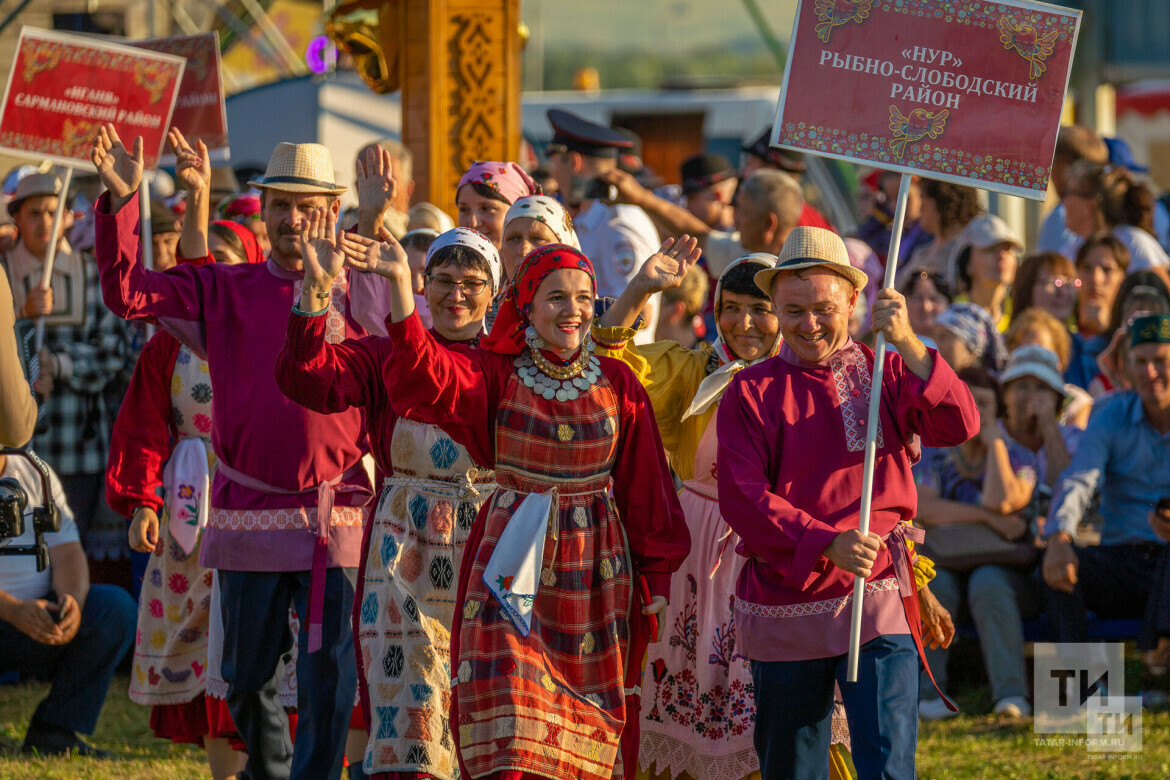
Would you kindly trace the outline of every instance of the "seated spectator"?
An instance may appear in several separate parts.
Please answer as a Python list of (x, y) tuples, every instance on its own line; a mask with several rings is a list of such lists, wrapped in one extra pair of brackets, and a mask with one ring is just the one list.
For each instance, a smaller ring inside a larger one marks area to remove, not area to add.
[(1128, 340), (1132, 323), (1137, 317), (1158, 314), (1170, 314), (1170, 293), (1160, 275), (1152, 271), (1140, 271), (1126, 277), (1121, 286), (1115, 300), (1111, 320), (1109, 345), (1096, 357), (1100, 371), (1091, 382), (1089, 391), (1095, 398), (1113, 390), (1131, 389), (1131, 383), (1126, 370), (1128, 359)]
[[(858, 227), (856, 237), (869, 245), (884, 266), (887, 260), (900, 183), (902, 174), (892, 171), (883, 171), (878, 178), (878, 186), (869, 215)], [(922, 225), (920, 220), (922, 199), (921, 192), (921, 179), (913, 177), (908, 192), (903, 222), (903, 229), (899, 247), (899, 265), (906, 263), (915, 250), (930, 243), (934, 238)]]
[[(1015, 459), (1000, 421), (1006, 413), (1005, 396), (998, 382), (983, 366), (971, 365), (958, 372), (959, 377), (968, 384), (980, 413), (980, 434), (955, 448), (924, 448), (922, 460), (913, 468), (919, 493), (917, 520), (926, 526), (983, 523), (1008, 541), (1026, 537), (1029, 524), (1018, 514), (1030, 504), (1036, 480), (1035, 457), (1022, 458), (1017, 444)], [(1019, 717), (1031, 713), (1026, 697), (1028, 691), (1024, 660), (1021, 601), (1034, 610), (1037, 600), (1028, 572), (988, 564), (963, 573), (939, 567), (930, 587), (944, 608), (956, 615), (964, 593), (979, 635), (997, 713)], [(931, 721), (958, 714), (949, 710), (925, 674), (920, 685), (920, 716)], [(944, 649), (926, 651), (939, 690), (946, 690), (948, 652)]]
[(929, 347), (936, 347), (932, 334), (936, 318), (952, 301), (951, 287), (944, 276), (921, 270), (908, 278), (900, 289), (906, 300), (909, 320), (912, 328)]
[(1001, 370), (1007, 355), (1002, 336), (988, 312), (979, 305), (968, 303), (952, 303), (936, 317), (931, 334), (941, 357), (957, 372), (968, 366), (979, 363), (995, 375)]
[(1086, 389), (1097, 372), (1096, 358), (1109, 342), (1109, 331), (1114, 303), (1121, 284), (1127, 273), (1130, 260), (1129, 250), (1119, 240), (1107, 233), (1101, 232), (1087, 238), (1076, 253), (1076, 267), (1079, 280), (1076, 315), (1077, 327), (1072, 343), (1073, 350), (1065, 376), (1066, 381)]
[(1026, 255), (1020, 263), (1011, 292), (1011, 307), (1013, 322), (1017, 315), (1033, 307), (1046, 311), (1070, 330), (1076, 327), (1075, 313), (1077, 301), (1077, 291), (1081, 284), (1072, 260), (1056, 252), (1034, 252)]
[[(111, 758), (110, 754), (81, 741), (76, 732), (92, 734), (116, 668), (134, 639), (135, 603), (125, 590), (112, 585), (90, 585), (88, 567), (71, 511), (55, 474), (50, 474), (54, 501), (61, 511), (61, 531), (43, 536), (49, 548), (49, 568), (38, 573), (33, 556), (0, 556), (0, 670), (45, 676), (51, 683), (50, 692), (34, 711), (21, 752), (50, 756), (74, 752), (88, 757)], [(42, 503), (41, 478), (28, 461), (18, 456), (0, 456), (0, 477), (16, 479), (27, 495), (24, 535), (8, 541), (19, 546), (34, 543), (32, 509)]]
[(1066, 226), (1066, 217), (1063, 199), (1068, 188), (1068, 172), (1071, 165), (1081, 160), (1085, 160), (1102, 165), (1109, 161), (1108, 148), (1100, 135), (1090, 128), (1082, 125), (1061, 126), (1058, 132), (1050, 174), (1050, 181), (1059, 201), (1056, 207), (1044, 217), (1036, 245), (1036, 251), (1061, 253), (1075, 239), (1075, 235)]
[(959, 293), (954, 300), (961, 302), (970, 301), (987, 310), (1001, 332), (1006, 331), (1011, 315), (1011, 302), (1009, 291), (1014, 281), (1019, 261), (1018, 253), (1023, 247), (1022, 242), (1002, 219), (993, 215), (983, 215), (971, 221), (960, 235), (949, 263), (949, 276)]
[[(1065, 326), (1046, 310), (1036, 307), (1023, 310), (1013, 317), (1012, 323), (1005, 335), (1006, 348), (1011, 352), (1024, 345), (1036, 345), (1056, 354), (1062, 376), (1067, 369), (1071, 353), (1071, 336)], [(1063, 388), (1067, 400), (1060, 414), (1059, 423), (1083, 429), (1087, 423), (1094, 399), (1087, 391), (1066, 381)]]
[[(1170, 314), (1137, 318), (1132, 326), (1129, 368), (1133, 390), (1119, 392), (1098, 404), (1068, 468), (1061, 474), (1045, 531), (1048, 546), (1041, 564), (1048, 612), (1055, 642), (1083, 642), (1087, 640), (1086, 610), (1104, 618), (1144, 618), (1138, 646), (1143, 651), (1155, 649), (1158, 637), (1170, 635), (1167, 605), (1167, 545), (1153, 527), (1152, 509), (1170, 493)], [(1099, 546), (1076, 547), (1078, 527), (1099, 488), (1101, 521)]]
[(1132, 272), (1170, 265), (1170, 259), (1153, 234), (1153, 196), (1148, 186), (1136, 180), (1131, 173), (1121, 167), (1080, 161), (1071, 166), (1068, 173), (1069, 185), (1061, 199), (1066, 213), (1066, 225), (1072, 235), (1060, 253), (1073, 258), (1084, 240), (1098, 231), (1107, 231), (1125, 245), (1131, 257), (1128, 270)]
[[(942, 275), (948, 274), (948, 263), (960, 233), (970, 221), (984, 212), (976, 190), (972, 188), (926, 178), (921, 185), (922, 199), (920, 221), (923, 229), (935, 237), (932, 242), (920, 247), (911, 254), (909, 261), (899, 267), (896, 280), (900, 288), (914, 271), (925, 270)], [(948, 277), (948, 281), (954, 284), (955, 280)]]

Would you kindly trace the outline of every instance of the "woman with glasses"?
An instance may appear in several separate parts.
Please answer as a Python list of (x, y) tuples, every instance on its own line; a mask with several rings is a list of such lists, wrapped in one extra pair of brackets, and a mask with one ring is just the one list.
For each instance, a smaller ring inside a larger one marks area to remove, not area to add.
[(1036, 307), (1046, 311), (1071, 330), (1076, 327), (1077, 292), (1081, 285), (1073, 261), (1057, 252), (1033, 252), (1025, 256), (1020, 264), (1012, 291), (1013, 324), (1017, 317), (1029, 308)]
[[(393, 347), (388, 337), (370, 337), (333, 343), (325, 318), (313, 314), (319, 303), (304, 296), (289, 318), (288, 340), (277, 361), (276, 381), (287, 397), (316, 412), (335, 413), (353, 406), (365, 408), (370, 448), (380, 473), (387, 476), (375, 514), (365, 530), (362, 559), (354, 602), (354, 635), (358, 646), (359, 690), (370, 728), (363, 767), (371, 777), (452, 777), (455, 764), (454, 746), (445, 725), (450, 689), (450, 631), (457, 602), (455, 585), (473, 520), (494, 485), (492, 473), (438, 426), (396, 414), (382, 377)], [(497, 250), (485, 236), (466, 228), (456, 228), (437, 237), (427, 250), (424, 294), (433, 319), (430, 337), (443, 348), (466, 352), (482, 336), (484, 315), (502, 279)], [(404, 250), (384, 231), (379, 237), (408, 264)], [(341, 258), (321, 231), (320, 254)], [(341, 244), (361, 247), (363, 239), (342, 237)], [(362, 268), (384, 275), (385, 267)]]
[[(650, 616), (666, 609), (671, 577), (689, 552), (689, 535), (672, 484), (649, 400), (633, 373), (619, 361), (593, 355), (589, 335), (596, 292), (592, 263), (576, 249), (553, 243), (531, 252), (520, 266), (491, 333), (476, 350), (443, 349), (414, 316), (406, 266), (392, 257), (396, 271), (394, 309), (388, 328), (395, 347), (384, 377), (398, 410), (442, 426), (480, 462), (494, 467), (498, 485), (477, 519), (460, 574), (450, 665), (453, 679), (451, 737), (457, 744), (463, 777), (587, 779), (631, 777), (636, 769), (642, 660), (650, 637)], [(385, 255), (385, 244), (368, 254)]]

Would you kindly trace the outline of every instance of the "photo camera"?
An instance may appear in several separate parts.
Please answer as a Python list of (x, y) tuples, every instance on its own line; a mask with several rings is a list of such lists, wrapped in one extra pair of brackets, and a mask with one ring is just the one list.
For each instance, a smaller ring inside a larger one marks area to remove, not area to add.
[(36, 557), (37, 571), (44, 571), (49, 565), (48, 547), (44, 540), (44, 534), (59, 532), (61, 527), (61, 511), (53, 502), (49, 467), (34, 452), (11, 448), (3, 448), (0, 452), (7, 457), (20, 457), (29, 461), (38, 473), (41, 481), (43, 500), (42, 506), (32, 508), (31, 515), (35, 540), (33, 545), (12, 545), (4, 541), (22, 536), (25, 532), (28, 506), (28, 495), (17, 479), (10, 477), (0, 479), (0, 555), (32, 555)]

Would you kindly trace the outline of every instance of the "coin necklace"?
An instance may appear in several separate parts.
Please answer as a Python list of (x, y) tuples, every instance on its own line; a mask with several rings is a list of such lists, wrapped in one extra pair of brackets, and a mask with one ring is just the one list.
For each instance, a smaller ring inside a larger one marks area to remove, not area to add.
[(573, 400), (595, 383), (601, 375), (600, 362), (593, 353), (594, 343), (588, 335), (576, 358), (569, 363), (562, 366), (555, 365), (544, 356), (536, 345), (539, 341), (532, 327), (526, 336), (528, 352), (517, 357), (514, 362), (520, 380), (535, 393), (548, 400), (555, 399), (562, 402)]

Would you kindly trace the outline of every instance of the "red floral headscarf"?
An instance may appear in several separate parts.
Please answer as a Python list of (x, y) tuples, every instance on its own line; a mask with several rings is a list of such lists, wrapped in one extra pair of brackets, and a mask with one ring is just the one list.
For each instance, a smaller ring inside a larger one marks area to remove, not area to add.
[(540, 193), (540, 188), (530, 176), (516, 163), (488, 161), (474, 163), (459, 181), (456, 192), (465, 185), (476, 182), (486, 185), (500, 194), (510, 204), (523, 197)]
[(541, 283), (553, 272), (563, 269), (574, 269), (584, 271), (589, 277), (596, 295), (596, 282), (593, 267), (588, 258), (579, 250), (565, 244), (549, 244), (536, 249), (527, 255), (516, 272), (513, 283), (503, 298), (490, 334), (479, 342), (481, 349), (502, 354), (517, 354), (523, 351), (526, 345), (524, 331), (530, 323), (530, 315), (535, 294)]
[(229, 220), (217, 220), (211, 224), (224, 226), (233, 232), (240, 240), (244, 248), (245, 253), (244, 258), (247, 263), (260, 263), (266, 260), (254, 233), (248, 227)]

